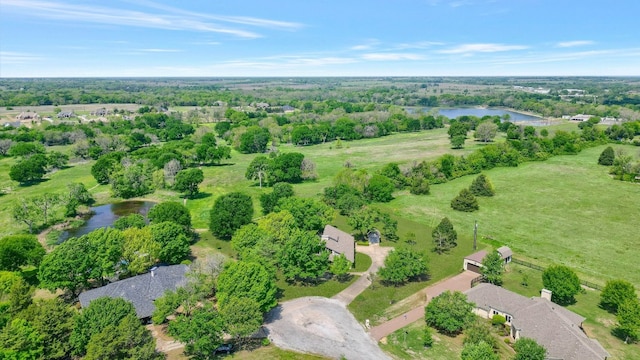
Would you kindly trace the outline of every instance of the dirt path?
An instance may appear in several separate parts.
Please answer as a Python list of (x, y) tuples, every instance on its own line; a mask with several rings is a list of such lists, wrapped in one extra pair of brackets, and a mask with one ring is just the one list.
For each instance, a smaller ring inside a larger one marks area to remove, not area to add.
[(370, 334), (374, 339), (378, 341), (384, 337), (418, 320), (424, 318), (424, 307), (432, 298), (447, 290), (454, 291), (464, 291), (471, 288), (471, 280), (479, 276), (478, 274), (470, 271), (465, 272), (441, 281), (424, 289), (411, 297), (416, 296), (424, 299), (422, 304), (403, 314), (382, 324), (370, 329)]
[(341, 292), (332, 297), (332, 299), (336, 299), (345, 305), (345, 306), (349, 304), (372, 283), (369, 274), (376, 273), (380, 267), (384, 266), (384, 260), (392, 248), (388, 247), (381, 247), (376, 244), (375, 245), (365, 246), (357, 246), (355, 251), (369, 255), (373, 262), (366, 272), (362, 274), (358, 280)]

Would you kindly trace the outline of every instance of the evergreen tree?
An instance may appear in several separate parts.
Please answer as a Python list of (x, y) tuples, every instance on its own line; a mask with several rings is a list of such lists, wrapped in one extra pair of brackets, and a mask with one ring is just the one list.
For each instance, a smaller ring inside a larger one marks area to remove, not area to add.
[(477, 200), (473, 194), (470, 190), (465, 188), (466, 189), (462, 189), (458, 196), (451, 201), (451, 206), (454, 210), (468, 212), (472, 212), (478, 210), (479, 206)]
[(449, 219), (445, 217), (441, 221), (435, 229), (433, 230), (432, 235), (435, 247), (434, 246), (434, 251), (441, 253), (453, 248), (457, 245), (457, 234), (453, 227), (453, 226)]
[(601, 153), (598, 160), (598, 164), (606, 166), (612, 166), (614, 162), (615, 158), (615, 153), (614, 149), (610, 146), (609, 146)]
[(483, 174), (481, 174), (473, 181), (470, 187), (471, 193), (476, 196), (485, 196), (490, 197), (495, 195), (495, 191), (491, 183), (487, 177)]

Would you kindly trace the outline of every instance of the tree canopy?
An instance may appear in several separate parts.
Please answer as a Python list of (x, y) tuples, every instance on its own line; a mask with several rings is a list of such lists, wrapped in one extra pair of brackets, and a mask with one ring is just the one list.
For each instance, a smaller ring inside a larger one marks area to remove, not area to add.
[(545, 360), (547, 352), (545, 348), (540, 345), (534, 340), (530, 338), (526, 338), (522, 337), (514, 343), (514, 349), (516, 353), (514, 360)]
[(234, 298), (247, 298), (256, 301), (260, 306), (261, 311), (265, 312), (276, 306), (277, 302), (276, 296), (277, 288), (276, 288), (274, 276), (261, 265), (253, 262), (238, 261), (228, 263), (218, 278), (217, 298), (219, 306), (224, 307)]
[(600, 295), (600, 306), (609, 311), (616, 313), (619, 306), (627, 300), (632, 300), (637, 298), (635, 286), (626, 280), (608, 280)]
[(409, 249), (401, 248), (397, 248), (390, 253), (386, 258), (384, 262), (384, 266), (379, 271), (379, 275), (383, 281), (388, 282), (397, 286), (411, 280), (428, 275), (428, 268), (425, 260), (422, 254), (414, 252)]
[(581, 289), (579, 279), (573, 270), (565, 266), (559, 265), (555, 265), (547, 268), (542, 274), (542, 278), (544, 287), (552, 292), (552, 301), (561, 305), (566, 305), (575, 302), (575, 295), (579, 293)]
[(38, 266), (45, 254), (45, 250), (34, 235), (11, 235), (1, 238), (0, 239), (0, 270), (9, 271), (15, 271), (19, 270), (21, 266), (29, 265)]
[(502, 283), (502, 275), (504, 271), (504, 261), (500, 255), (497, 251), (493, 251), (488, 253), (482, 261), (482, 266), (480, 270), (486, 281), (486, 282), (500, 286)]
[(431, 300), (425, 309), (425, 318), (427, 325), (431, 326), (437, 329), (441, 332), (448, 335), (454, 335), (459, 333), (467, 327), (474, 319), (473, 309), (474, 305), (468, 301), (466, 295), (458, 291), (452, 292), (447, 290)]
[(251, 197), (243, 193), (237, 192), (233, 192), (221, 196), (217, 198), (210, 212), (210, 230), (216, 236), (223, 239), (231, 239), (234, 232), (242, 226), (251, 222), (253, 215), (253, 203)]

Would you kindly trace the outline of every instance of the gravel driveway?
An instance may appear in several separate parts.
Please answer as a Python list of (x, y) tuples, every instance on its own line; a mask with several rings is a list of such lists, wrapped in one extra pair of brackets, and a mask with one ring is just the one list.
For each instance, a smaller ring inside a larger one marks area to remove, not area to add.
[(269, 339), (278, 347), (305, 353), (312, 353), (338, 359), (342, 356), (349, 360), (364, 360), (391, 359), (378, 346), (340, 301), (321, 297), (305, 297), (292, 300), (281, 304), (268, 313), (265, 321)]

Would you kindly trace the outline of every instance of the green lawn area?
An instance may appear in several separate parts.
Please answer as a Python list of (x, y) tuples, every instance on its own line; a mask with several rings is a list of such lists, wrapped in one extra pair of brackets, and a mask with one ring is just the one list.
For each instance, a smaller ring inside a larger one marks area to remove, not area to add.
[[(616, 316), (602, 309), (598, 306), (600, 299), (600, 292), (595, 290), (586, 290), (576, 296), (576, 303), (566, 308), (586, 318), (583, 324), (585, 331), (589, 337), (597, 339), (602, 346), (610, 353), (612, 359), (619, 359), (640, 360), (640, 344), (629, 345), (625, 345), (622, 340), (612, 335), (611, 332), (615, 326), (616, 322)], [(540, 291), (543, 287), (542, 285), (541, 272), (511, 263), (508, 267), (508, 271), (505, 273), (503, 287), (507, 289), (528, 297), (540, 296)], [(528, 286), (522, 286), (522, 281), (524, 275), (528, 278)]]
[(355, 256), (355, 266), (352, 271), (355, 272), (364, 272), (371, 266), (372, 262), (371, 258), (367, 255), (362, 253), (356, 253)]
[(451, 337), (440, 334), (432, 328), (434, 342), (433, 346), (429, 348), (425, 348), (423, 344), (423, 330), (425, 325), (423, 320), (419, 320), (402, 329), (398, 330), (386, 337), (386, 343), (381, 342), (380, 346), (383, 350), (392, 355), (394, 359), (422, 359), (445, 360), (455, 359), (459, 358), (462, 350), (462, 346), (463, 336)]

